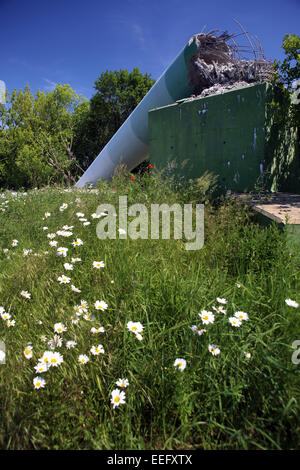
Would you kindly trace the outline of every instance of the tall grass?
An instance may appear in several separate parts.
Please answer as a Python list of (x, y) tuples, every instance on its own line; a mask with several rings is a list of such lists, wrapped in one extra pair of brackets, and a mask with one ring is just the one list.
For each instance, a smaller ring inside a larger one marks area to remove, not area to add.
[[(275, 225), (265, 228), (256, 225), (247, 209), (224, 199), (215, 204), (209, 200), (206, 187), (180, 185), (155, 173), (131, 180), (127, 173), (115, 175), (111, 183), (99, 182), (98, 192), (51, 188), (29, 191), (26, 196), (5, 195), (0, 214), (0, 303), (15, 321), (15, 326), (8, 327), (6, 321), (0, 318), (0, 337), (6, 344), (6, 364), (0, 365), (0, 448), (5, 449), (293, 449), (299, 445), (299, 380), (300, 366), (292, 363), (292, 343), (300, 338), (299, 309), (288, 306), (284, 299), (300, 300), (299, 261), (287, 247), (286, 236)], [(96, 235), (97, 220), (90, 217), (101, 203), (114, 204), (117, 210), (119, 195), (127, 195), (129, 204), (174, 203), (205, 202), (205, 241), (202, 250), (186, 251), (183, 240), (130, 240), (100, 240)], [(68, 329), (61, 335), (64, 344), (55, 350), (63, 355), (64, 362), (40, 375), (46, 380), (45, 388), (34, 389), (35, 365), (48, 347), (41, 337), (54, 338), (53, 325), (61, 321)], [(64, 224), (74, 227), (70, 238), (56, 237), (60, 245), (69, 249), (67, 258), (56, 257), (56, 247), (50, 247), (47, 234), (61, 229)], [(110, 402), (111, 394), (119, 378), (127, 378), (126, 403), (114, 408)], [(96, 320), (89, 321), (80, 316), (79, 324), (73, 324), (74, 308), (82, 300), (88, 301), (89, 313), (96, 315)], [(250, 319), (234, 328), (228, 320), (236, 311), (247, 312)], [(141, 322), (144, 327), (141, 342), (126, 326), (129, 320)], [(203, 310), (215, 312), (214, 324), (203, 325), (199, 313)], [(81, 258), (72, 271), (65, 271), (63, 265), (76, 255)], [(217, 297), (226, 299), (226, 315), (213, 311), (218, 304)], [(94, 309), (95, 300), (104, 300), (108, 305), (107, 311), (99, 312)], [(188, 364), (182, 372), (174, 367), (175, 358), (184, 358)], [(91, 355), (90, 347), (103, 344), (105, 353), (98, 356)], [(29, 341), (32, 345), (33, 357), (27, 360), (23, 352)], [(63, 273), (71, 278), (71, 283), (61, 286), (57, 279)], [(81, 211), (92, 224), (85, 227), (76, 215)], [(220, 354), (214, 357), (207, 348), (211, 343), (220, 348)], [(200, 336), (191, 330), (192, 325), (199, 325), (207, 331)], [(99, 270), (92, 267), (95, 260), (103, 260), (106, 266)], [(78, 354), (87, 354), (90, 360), (85, 364), (79, 364)], [(89, 330), (103, 325), (105, 332), (95, 335)], [(78, 237), (83, 240), (83, 245), (75, 248), (70, 243)], [(78, 343), (74, 349), (66, 349), (68, 339)], [(30, 291), (31, 299), (25, 299), (19, 294), (23, 290)], [(72, 292), (71, 284), (81, 289), (81, 293)], [(60, 213), (59, 206), (68, 203), (67, 209)], [(32, 253), (24, 256), (23, 249), (31, 249)], [(19, 240), (16, 247), (11, 246), (13, 238)], [(52, 215), (43, 220), (46, 210)]]

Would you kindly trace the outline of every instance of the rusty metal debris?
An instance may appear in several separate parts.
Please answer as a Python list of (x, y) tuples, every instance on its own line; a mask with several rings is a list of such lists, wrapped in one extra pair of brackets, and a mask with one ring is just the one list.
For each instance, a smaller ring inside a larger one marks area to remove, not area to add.
[[(200, 96), (207, 96), (213, 94), (222, 93), (227, 90), (247, 86), (251, 84), (270, 80), (272, 73), (272, 62), (266, 59), (260, 43), (257, 38), (251, 40), (249, 36), (240, 23), (236, 21), (242, 30), (242, 34), (230, 34), (226, 31), (221, 33), (217, 30), (212, 31), (196, 35), (198, 50), (189, 63), (189, 85), (194, 88), (194, 95), (191, 97)], [(249, 46), (239, 46), (236, 41), (237, 36), (244, 36), (248, 41)], [(245, 58), (245, 54), (252, 55), (253, 59)]]

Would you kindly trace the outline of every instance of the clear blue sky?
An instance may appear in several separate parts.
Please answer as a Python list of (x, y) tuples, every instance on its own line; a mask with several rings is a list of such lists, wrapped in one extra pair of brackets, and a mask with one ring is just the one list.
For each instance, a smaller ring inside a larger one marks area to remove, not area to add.
[(159, 77), (185, 45), (192, 35), (201, 32), (204, 26), (206, 32), (213, 29), (226, 30), (233, 33), (241, 32), (233, 19), (238, 20), (252, 36), (258, 36), (268, 60), (283, 59), (284, 55), (281, 45), (283, 36), (287, 33), (300, 34), (300, 0), (204, 0), (73, 0), (0, 0), (0, 80), (4, 80), (8, 91), (23, 88), (27, 81), (34, 93), (39, 89), (45, 91), (53, 89), (57, 83), (69, 83), (77, 93), (89, 98), (94, 94), (94, 82), (101, 72), (108, 70), (132, 69), (138, 65), (142, 73), (149, 73), (155, 80)]

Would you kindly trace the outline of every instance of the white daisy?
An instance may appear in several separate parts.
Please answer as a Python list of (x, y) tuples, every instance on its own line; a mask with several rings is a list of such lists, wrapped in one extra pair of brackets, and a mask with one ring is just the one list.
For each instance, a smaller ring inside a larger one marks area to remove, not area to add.
[(64, 263), (64, 265), (63, 265), (66, 270), (73, 270), (73, 265), (69, 263)]
[(203, 323), (203, 324), (207, 324), (212, 323), (214, 322), (215, 318), (212, 312), (206, 311), (207, 310), (202, 310), (200, 314), (199, 312), (199, 316), (200, 316)]
[(177, 358), (174, 363), (174, 366), (178, 368), (181, 372), (182, 371), (185, 369), (186, 365), (186, 360), (181, 358)]
[(92, 346), (90, 350), (90, 352), (94, 355), (104, 354), (104, 352), (105, 352), (103, 347), (100, 343), (98, 346)]
[(219, 298), (215, 299), (220, 303), (223, 304), (227, 304), (227, 300), (224, 298)]
[(144, 328), (142, 324), (139, 322), (135, 322), (129, 321), (127, 324), (127, 328), (131, 331), (136, 334), (142, 332)]
[(48, 369), (48, 367), (46, 363), (40, 362), (33, 368), (35, 369), (37, 373), (42, 373), (47, 371)]
[(105, 267), (105, 265), (103, 261), (94, 261), (93, 263), (93, 267), (99, 269)]
[(74, 247), (78, 246), (83, 245), (83, 243), (81, 239), (77, 238), (77, 239), (72, 242), (72, 243)]
[(120, 389), (116, 389), (112, 391), (111, 396), (111, 403), (113, 404), (113, 408), (115, 408), (115, 407), (125, 403), (125, 399), (126, 397), (125, 392), (118, 390)]
[(28, 359), (31, 359), (32, 357), (32, 346), (28, 345), (24, 350), (23, 352), (25, 357)]
[(125, 388), (129, 386), (129, 382), (128, 379), (123, 379), (119, 378), (116, 382), (116, 385), (122, 388)]
[(240, 320), (246, 320), (247, 322), (248, 318), (249, 318), (247, 313), (246, 312), (238, 311), (234, 313), (234, 316)]
[(62, 323), (56, 323), (54, 326), (54, 331), (57, 333), (61, 333), (67, 330), (67, 326), (66, 328)]
[(81, 292), (81, 290), (77, 288), (73, 285), (71, 285), (72, 291), (79, 293)]
[(33, 379), (33, 382), (35, 389), (44, 388), (46, 383), (46, 381), (41, 377), (38, 376)]
[(21, 294), (22, 297), (29, 299), (31, 298), (31, 294), (27, 291), (22, 290), (20, 294)]
[(94, 335), (95, 334), (101, 333), (105, 331), (104, 328), (105, 327), (101, 327), (97, 328), (93, 327), (92, 326), (91, 331)]
[(89, 357), (86, 355), (79, 355), (79, 358), (78, 359), (80, 363), (85, 364), (89, 361)]
[(94, 305), (96, 310), (105, 310), (109, 307), (108, 306), (105, 301), (101, 301), (97, 300)]
[(235, 317), (231, 317), (229, 318), (229, 322), (230, 322), (232, 326), (236, 327), (240, 327), (242, 323), (242, 322), (239, 318)]
[(286, 299), (285, 301), (287, 305), (292, 307), (297, 308), (299, 307), (299, 304), (295, 301), (291, 299)]
[(221, 353), (219, 352), (221, 352), (219, 348), (212, 344), (211, 343), (208, 347), (208, 348), (212, 355), (216, 356), (217, 355)]
[(66, 276), (62, 275), (63, 276), (58, 277), (58, 282), (59, 280), (60, 284), (65, 284), (70, 282), (70, 278)]
[(67, 341), (66, 345), (67, 349), (70, 349), (76, 346), (77, 344), (77, 342), (72, 340), (68, 341)]

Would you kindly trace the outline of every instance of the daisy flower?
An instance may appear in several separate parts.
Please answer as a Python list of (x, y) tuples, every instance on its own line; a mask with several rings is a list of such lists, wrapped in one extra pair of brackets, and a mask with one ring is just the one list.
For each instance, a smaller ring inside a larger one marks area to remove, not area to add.
[(87, 301), (83, 300), (81, 300), (80, 303), (80, 307), (83, 311), (87, 311), (88, 307)]
[(242, 323), (242, 322), (239, 318), (235, 317), (231, 317), (229, 318), (229, 322), (230, 322), (232, 326), (236, 327), (240, 327)]
[(58, 282), (59, 280), (60, 284), (65, 284), (70, 282), (70, 278), (66, 276), (62, 275), (63, 276), (58, 277)]
[(31, 359), (32, 357), (32, 346), (28, 345), (24, 350), (24, 355), (27, 359)]
[(60, 206), (59, 210), (62, 212), (63, 211), (68, 207), (68, 204), (65, 203), (61, 206)]
[(83, 318), (88, 321), (92, 321), (96, 320), (96, 317), (93, 315), (85, 314)]
[(94, 261), (93, 263), (93, 267), (99, 269), (105, 267), (105, 265), (103, 261)]
[(77, 257), (76, 258), (72, 258), (71, 261), (73, 263), (82, 261), (81, 258)]
[(140, 333), (136, 333), (135, 335), (138, 340), (141, 341), (143, 340), (143, 338), (141, 334)]
[(43, 229), (44, 231), (48, 230), (48, 227), (44, 226)]
[(181, 371), (183, 371), (185, 369), (186, 365), (186, 360), (181, 358), (177, 358), (174, 363), (174, 367), (176, 367)]
[(220, 303), (223, 304), (227, 304), (227, 300), (224, 298), (219, 298), (215, 299)]
[(83, 243), (81, 239), (77, 238), (77, 239), (72, 242), (72, 243), (74, 247), (78, 246), (83, 245)]
[(71, 226), (65, 225), (61, 228), (63, 228), (63, 230), (72, 230), (74, 226)]
[(49, 364), (50, 356), (53, 353), (50, 351), (45, 351), (43, 355), (39, 360), (39, 362), (40, 362), (44, 363), (48, 365)]
[(49, 341), (48, 341), (47, 345), (51, 348), (49, 349), (55, 349), (55, 347), (61, 347), (62, 345), (62, 338), (60, 336), (56, 335), (54, 335), (54, 338)]
[(299, 304), (293, 300), (291, 299), (286, 299), (285, 301), (287, 305), (292, 307), (297, 308), (299, 307)]
[(83, 312), (83, 310), (80, 305), (76, 305), (75, 307), (74, 305), (74, 308), (76, 316), (80, 316)]
[(67, 330), (67, 326), (66, 328), (62, 323), (56, 323), (54, 326), (54, 331), (57, 333), (61, 333)]
[(79, 355), (79, 358), (78, 359), (80, 363), (85, 364), (89, 361), (89, 357), (86, 355)]
[(41, 377), (38, 376), (33, 379), (33, 382), (35, 389), (44, 388), (46, 383), (46, 381)]
[(78, 324), (79, 320), (78, 318), (71, 317), (71, 323), (74, 324)]
[(46, 363), (43, 363), (41, 362), (37, 364), (34, 368), (35, 369), (37, 373), (42, 373), (47, 371), (48, 369), (48, 367)]
[(47, 341), (47, 337), (43, 335), (43, 336), (40, 337), (41, 341), (46, 342)]
[(62, 363), (63, 361), (63, 356), (58, 352), (54, 352), (50, 351), (49, 354), (48, 360), (47, 364), (49, 364), (49, 366), (56, 367)]
[(46, 217), (46, 218), (51, 216), (51, 213), (49, 212), (45, 212), (44, 216)]
[(213, 323), (215, 318), (212, 312), (211, 312), (204, 310), (198, 315), (201, 317), (203, 323), (206, 324)]
[(15, 247), (18, 245), (18, 240), (13, 240), (12, 242), (12, 246)]
[(104, 328), (105, 327), (101, 327), (97, 328), (93, 327), (92, 326), (91, 331), (93, 334), (101, 333), (105, 331)]
[(57, 256), (66, 257), (67, 255), (68, 248), (63, 247), (59, 247), (57, 250)]
[(79, 212), (75, 214), (77, 215), (75, 216), (80, 217), (84, 217), (84, 214)]
[(219, 348), (212, 344), (211, 343), (208, 347), (208, 348), (212, 355), (216, 356), (217, 355), (221, 353), (219, 352), (221, 352)]
[(8, 319), (7, 324), (8, 327), (15, 326), (15, 320), (9, 320)]
[(128, 379), (123, 379), (119, 378), (116, 382), (116, 384), (118, 387), (125, 388), (129, 386), (129, 382)]
[(196, 334), (200, 336), (206, 332), (206, 330), (205, 329), (201, 329), (199, 324), (198, 326), (196, 325), (192, 325), (191, 330)]
[(78, 219), (80, 220), (78, 221), (85, 222), (87, 221), (87, 219), (82, 217)]
[[(52, 247), (56, 247), (58, 245), (58, 241), (52, 240), (49, 242), (49, 245)], [(62, 256), (64, 255), (59, 255)]]
[(73, 265), (69, 263), (64, 263), (64, 265), (63, 265), (66, 270), (73, 270)]
[(73, 285), (71, 285), (72, 291), (79, 293), (81, 292), (81, 290), (77, 288)]
[(247, 359), (250, 359), (251, 357), (251, 353), (250, 352), (246, 352), (245, 350), (244, 354)]
[(25, 298), (30, 299), (31, 295), (28, 291), (26, 291), (22, 290), (20, 294), (21, 294), (21, 296)]
[(104, 349), (102, 345), (97, 345), (99, 346), (92, 346), (90, 350), (90, 352), (94, 355), (104, 354)]
[(234, 316), (239, 319), (242, 320), (246, 320), (247, 322), (248, 318), (249, 318), (247, 313), (240, 311), (238, 311), (234, 313)]
[(2, 312), (4, 313), (1, 313), (1, 316), (3, 320), (8, 320), (12, 317), (11, 316), (9, 313), (5, 312)]
[(97, 219), (101, 217), (101, 215), (96, 213), (92, 213), (94, 214), (91, 214), (91, 216), (93, 219)]
[(113, 408), (115, 408), (115, 407), (125, 403), (125, 399), (126, 397), (125, 392), (121, 391), (118, 389), (114, 389), (111, 394), (111, 403), (113, 404)]
[(47, 236), (47, 238), (52, 239), (53, 239), (57, 236), (56, 235), (55, 233), (48, 233)]
[(105, 301), (101, 301), (97, 300), (94, 305), (96, 310), (105, 310), (109, 307), (108, 306)]
[(89, 223), (91, 222), (87, 221), (83, 223), (83, 226), (87, 226), (91, 224)]
[(67, 341), (66, 345), (67, 349), (70, 349), (76, 346), (77, 344), (77, 342), (72, 340), (68, 341)]
[(219, 306), (217, 307), (213, 306), (212, 308), (217, 312), (219, 313), (226, 314), (226, 311), (223, 306)]
[(144, 328), (142, 324), (139, 322), (135, 322), (129, 321), (127, 324), (127, 328), (131, 331), (136, 334), (142, 332)]

